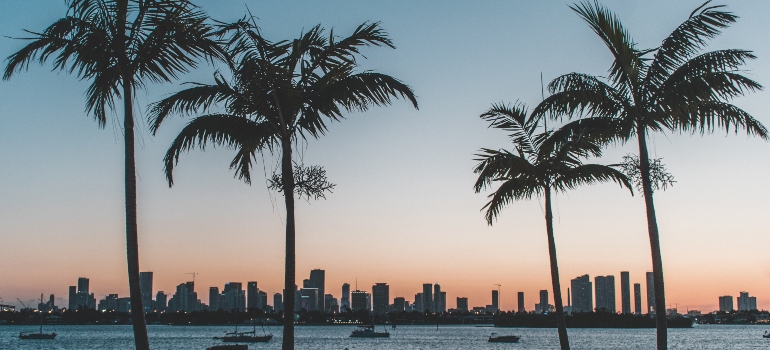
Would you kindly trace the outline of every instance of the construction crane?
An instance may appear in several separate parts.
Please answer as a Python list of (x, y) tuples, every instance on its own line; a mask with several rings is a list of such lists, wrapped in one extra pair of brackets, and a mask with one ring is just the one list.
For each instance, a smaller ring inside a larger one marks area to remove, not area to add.
[(193, 272), (189, 273), (184, 273), (187, 274), (191, 274), (192, 276), (192, 281), (194, 285), (195, 280), (195, 276), (199, 273)]
[(22, 302), (19, 298), (16, 298), (22, 306), (24, 306), (25, 309), (30, 309), (27, 305)]
[(501, 291), (501, 284), (493, 284), (496, 285), (498, 288), (498, 311), (500, 308)]

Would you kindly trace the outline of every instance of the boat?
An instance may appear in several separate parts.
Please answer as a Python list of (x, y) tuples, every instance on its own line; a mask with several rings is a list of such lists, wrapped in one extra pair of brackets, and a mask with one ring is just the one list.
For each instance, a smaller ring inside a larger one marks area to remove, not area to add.
[(501, 336), (496, 333), (492, 333), (488, 339), (488, 342), (492, 342), (511, 343), (515, 343), (519, 341), (521, 337), (516, 335), (505, 335)]
[(763, 338), (770, 338), (770, 333), (767, 332), (769, 331), (765, 331), (764, 335), (763, 333)]
[(226, 344), (228, 345), (217, 345), (210, 347), (209, 347), (205, 350), (248, 350), (248, 345), (230, 344)]
[[(223, 337), (214, 337), (213, 339), (217, 340), (221, 340), (224, 342), (241, 342), (248, 343), (267, 342), (271, 340), (273, 336), (272, 334), (265, 334), (261, 336), (256, 335), (256, 317), (253, 320), (253, 330), (246, 332), (238, 332), (238, 328), (237, 324), (234, 332), (226, 332)], [(264, 326), (263, 328), (263, 334), (264, 332)]]
[[(42, 340), (49, 339), (53, 339), (58, 335), (54, 332), (50, 333), (43, 333), (42, 329), (43, 323), (43, 313), (41, 310), (37, 310), (40, 315), (40, 327), (39, 332), (28, 331), (19, 333), (19, 339), (33, 339)], [(43, 301), (43, 294), (41, 294), (41, 305)]]
[(366, 338), (384, 337), (388, 337), (391, 335), (387, 331), (383, 332), (376, 332), (373, 325), (366, 325), (364, 326), (358, 326), (358, 329), (353, 330), (349, 337)]

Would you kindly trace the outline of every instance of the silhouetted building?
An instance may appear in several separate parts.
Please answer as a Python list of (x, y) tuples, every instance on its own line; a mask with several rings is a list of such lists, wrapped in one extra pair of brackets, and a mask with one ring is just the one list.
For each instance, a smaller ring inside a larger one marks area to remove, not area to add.
[(244, 291), (242, 287), (242, 283), (238, 282), (229, 282), (225, 284), (222, 294), (223, 297), (221, 301), (220, 307), (225, 311), (231, 312), (234, 311), (244, 312), (246, 309), (246, 296)]
[(548, 296), (548, 291), (546, 290), (540, 290), (539, 295), (540, 295), (540, 299), (541, 313), (548, 313), (550, 310), (548, 302), (549, 297)]
[(442, 299), (441, 301), (442, 295), (440, 284), (436, 283), (434, 284), (433, 305), (432, 312), (437, 313), (441, 313), (445, 311), (445, 308), (442, 308)]
[(340, 305), (340, 310), (341, 312), (345, 312), (349, 309), (351, 309), (350, 298), (350, 286), (347, 282), (342, 285), (342, 293)]
[(221, 297), (218, 287), (210, 287), (209, 296), (209, 303), (208, 303), (210, 312), (211, 311), (217, 311), (221, 309), (220, 301)]
[(269, 306), (268, 303), (268, 296), (266, 292), (258, 290), (257, 308), (262, 310), (267, 311)]
[(440, 294), (440, 308), (441, 312), (445, 312), (447, 311), (446, 302), (446, 292), (444, 291), (443, 290)]
[(77, 309), (77, 287), (75, 286), (69, 286), (68, 305), (68, 310), (72, 310), (73, 311)]
[(404, 297), (396, 297), (395, 299), (394, 297), (393, 310), (396, 312), (407, 311), (406, 309), (407, 303)]
[(372, 287), (373, 311), (376, 314), (385, 314), (388, 312), (389, 300), (389, 286), (385, 283), (377, 283)]
[(491, 307), (494, 311), (492, 312), (497, 312), (499, 309), (499, 291), (497, 290), (492, 290), (492, 300)]
[(324, 299), (324, 304), (325, 304), (327, 308), (327, 312), (336, 313), (340, 312), (339, 311), (339, 306), (336, 298), (334, 298), (332, 294), (326, 294)]
[(258, 304), (259, 292), (258, 285), (256, 281), (247, 282), (247, 309), (253, 310), (258, 308)]
[(420, 311), (427, 311), (431, 312), (433, 311), (433, 303), (432, 292), (433, 286), (429, 283), (427, 283), (423, 284), (422, 303), (422, 307), (424, 309)]
[(197, 294), (194, 290), (194, 282), (186, 282), (177, 286), (175, 293), (169, 302), (169, 309), (172, 311), (181, 311), (188, 312), (199, 311), (201, 307), (200, 302), (197, 298)]
[(152, 312), (153, 308), (153, 302), (152, 298), (153, 288), (153, 272), (139, 272), (140, 284), (140, 288), (143, 306), (145, 313)]
[(639, 315), (642, 313), (641, 288), (641, 284), (639, 283), (634, 283), (635, 309), (635, 314)]
[(517, 311), (520, 312), (526, 312), (525, 304), (524, 299), (524, 292), (518, 292), (517, 298), (518, 300), (518, 306)]
[(631, 312), (630, 280), (630, 276), (628, 271), (621, 271), (621, 310), (623, 314), (630, 314)]
[(278, 312), (283, 311), (284, 307), (283, 306), (282, 294), (280, 293), (275, 293), (273, 297), (273, 307), (276, 312)]
[(352, 311), (367, 310), (370, 308), (367, 304), (367, 299), (368, 293), (364, 291), (356, 290), (351, 293), (352, 297), (351, 299), (352, 305), (351, 307)]
[(89, 289), (90, 285), (88, 278), (80, 277), (78, 280), (78, 289), (76, 295), (75, 306), (71, 309), (76, 310), (79, 308), (95, 309), (97, 305), (96, 306), (96, 301), (93, 293), (90, 293)]
[(424, 300), (423, 295), (422, 293), (419, 293), (415, 294), (415, 302), (413, 306), (413, 311), (423, 312), (425, 311), (425, 307), (423, 306)]
[(318, 269), (314, 269), (310, 271), (310, 275), (308, 281), (308, 285), (303, 287), (310, 288), (314, 288), (318, 289), (317, 300), (314, 302), (317, 306), (317, 310), (322, 311), (327, 310), (324, 304), (325, 288), (325, 270)]
[(322, 311), (318, 302), (320, 298), (318, 297), (319, 292), (319, 288), (303, 288), (300, 290), (303, 302), (302, 308), (308, 311)]
[(654, 277), (653, 272), (646, 272), (647, 294), (647, 313), (655, 312), (655, 298), (654, 281)]
[(155, 298), (154, 305), (154, 309), (160, 312), (165, 311), (167, 308), (167, 295), (162, 291), (158, 291)]
[(457, 297), (457, 303), (456, 308), (464, 312), (468, 312), (469, 311), (468, 304), (468, 298), (466, 297)]
[(748, 292), (740, 292), (737, 301), (738, 307), (738, 311), (746, 311), (757, 310), (756, 297), (750, 297)]
[(616, 312), (615, 287), (615, 283), (614, 276), (609, 275), (607, 276), (599, 276), (595, 277), (596, 305), (596, 310), (605, 310), (614, 313)]
[(593, 298), (592, 283), (588, 275), (586, 274), (571, 280), (572, 308), (572, 313), (589, 312), (593, 312)]
[(728, 312), (734, 310), (733, 297), (731, 296), (720, 296), (719, 299), (719, 311)]

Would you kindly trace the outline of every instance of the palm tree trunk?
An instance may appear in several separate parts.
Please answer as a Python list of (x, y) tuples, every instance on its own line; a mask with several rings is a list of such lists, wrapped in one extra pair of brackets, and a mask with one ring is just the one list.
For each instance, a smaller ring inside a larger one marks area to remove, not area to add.
[(132, 87), (129, 80), (124, 79), (123, 87), (124, 93), (124, 103), (125, 175), (125, 194), (126, 228), (127, 260), (130, 297), (135, 344), (137, 350), (150, 350), (140, 288), (137, 216), (137, 203), (134, 129), (134, 124), (132, 106)]
[(646, 142), (646, 129), (641, 123), (637, 123), (637, 134), (639, 146), (640, 160), (640, 168), (647, 219), (652, 259), (654, 287), (655, 308), (657, 335), (657, 350), (663, 350), (667, 349), (667, 322), (662, 258), (660, 247), (659, 234), (653, 200), (652, 184), (650, 179), (649, 158)]
[(294, 326), (295, 290), (295, 216), (294, 211), (295, 207), (293, 194), (294, 190), (294, 179), (292, 163), (292, 154), (291, 137), (287, 136), (282, 142), (282, 181), (285, 200), (286, 212), (286, 247), (284, 301), (284, 322), (282, 350), (294, 350)]
[[(549, 251), (551, 275), (556, 312), (557, 326), (560, 344), (562, 350), (569, 350), (570, 348), (566, 326), (562, 300), (556, 252), (553, 225), (553, 218), (551, 206), (551, 191), (549, 186), (545, 186), (545, 215), (547, 231)], [(545, 306), (541, 305), (541, 308), (547, 308), (547, 302)]]

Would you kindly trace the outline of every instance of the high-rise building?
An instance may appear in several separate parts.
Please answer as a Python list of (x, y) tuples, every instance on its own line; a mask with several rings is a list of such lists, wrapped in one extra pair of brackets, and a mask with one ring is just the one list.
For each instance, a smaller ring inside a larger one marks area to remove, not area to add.
[(630, 276), (628, 271), (621, 271), (621, 310), (623, 314), (630, 314), (631, 312), (630, 280)]
[(389, 286), (385, 283), (377, 283), (372, 286), (373, 312), (376, 314), (385, 314), (388, 312), (389, 302)]
[(364, 291), (356, 290), (351, 293), (351, 303), (352, 303), (351, 307), (352, 311), (367, 310), (369, 307), (365, 304), (367, 304), (367, 294), (369, 294)]
[(441, 312), (445, 312), (447, 311), (446, 302), (446, 293), (447, 292), (443, 291), (440, 293), (441, 297), (440, 308)]
[(549, 306), (548, 301), (549, 299), (547, 290), (540, 290), (539, 295), (540, 295), (540, 299), (541, 313), (548, 313), (549, 311)]
[(456, 309), (457, 309), (463, 312), (468, 312), (469, 308), (468, 307), (468, 298), (466, 297), (457, 297), (457, 302)]
[(310, 275), (308, 281), (308, 285), (305, 287), (312, 288), (317, 288), (318, 290), (317, 300), (315, 302), (317, 306), (317, 310), (322, 311), (327, 310), (324, 304), (325, 288), (325, 270), (318, 269), (314, 269), (310, 271)]
[(78, 293), (84, 293), (88, 294), (89, 292), (89, 279), (87, 278), (82, 277), (78, 278)]
[(162, 291), (158, 291), (156, 295), (154, 305), (154, 309), (160, 312), (166, 310), (167, 308), (167, 295)]
[(520, 312), (526, 312), (525, 304), (524, 299), (524, 292), (518, 292), (518, 297), (517, 295), (518, 302), (518, 306), (517, 311)]
[(738, 307), (738, 311), (749, 311), (757, 309), (756, 301), (756, 297), (750, 297), (748, 292), (740, 292), (737, 301)]
[(720, 296), (719, 299), (719, 310), (725, 312), (729, 312), (733, 310), (734, 310), (733, 297), (731, 296)]
[(351, 309), (350, 298), (350, 286), (347, 282), (342, 285), (342, 293), (340, 306), (340, 310), (341, 312), (345, 312), (349, 309)]
[(257, 308), (262, 310), (267, 311), (268, 307), (268, 296), (266, 292), (258, 290)]
[(75, 304), (73, 310), (76, 310), (81, 307), (89, 309), (93, 309), (96, 308), (96, 301), (93, 293), (90, 293), (89, 288), (89, 278), (80, 277), (78, 280), (77, 290)]
[(440, 285), (437, 283), (435, 283), (434, 286), (433, 303), (433, 307), (432, 312), (437, 313), (441, 313), (445, 311), (445, 310), (442, 306), (442, 299), (441, 301), (442, 294)]
[(211, 311), (217, 311), (223, 308), (220, 304), (220, 300), (221, 298), (220, 293), (218, 287), (213, 286), (215, 287), (210, 287), (209, 294), (209, 303), (208, 303), (210, 312)]
[(242, 282), (229, 282), (226, 283), (222, 292), (222, 296), (223, 296), (220, 307), (225, 311), (230, 312), (235, 311), (242, 312), (246, 311), (246, 296), (242, 286)]
[(433, 296), (432, 288), (433, 290), (433, 285), (429, 283), (425, 283), (424, 285), (423, 283), (422, 304), (422, 308), (425, 309), (420, 311), (427, 311), (431, 312), (433, 311), (433, 301), (432, 294)]
[(571, 280), (572, 308), (572, 313), (589, 312), (593, 312), (593, 292), (592, 283), (588, 275), (586, 274)]
[(497, 312), (499, 309), (499, 291), (497, 290), (492, 290), (492, 301), (491, 306), (494, 311), (492, 312)]
[(321, 299), (318, 295), (320, 292), (318, 288), (302, 288), (300, 291), (303, 302), (302, 307), (308, 311), (321, 311), (321, 305), (317, 302)]
[(247, 282), (247, 309), (253, 310), (258, 308), (259, 293), (258, 284), (256, 281)]
[(280, 293), (275, 293), (273, 297), (273, 307), (276, 312), (278, 312), (283, 311), (284, 307), (283, 306), (282, 294)]
[(647, 313), (655, 313), (655, 296), (654, 281), (654, 277), (653, 272), (646, 272), (647, 294)]
[(153, 293), (153, 272), (139, 272), (140, 284), (140, 288), (143, 306), (145, 313), (152, 312), (153, 308), (152, 291)]
[(77, 291), (76, 286), (69, 286), (68, 305), (68, 310), (73, 311), (77, 309)]
[(599, 276), (595, 277), (596, 306), (597, 311), (602, 309), (609, 312), (616, 313), (615, 286), (614, 276), (609, 275), (607, 276)]
[(404, 297), (398, 297), (394, 298), (394, 311), (399, 312), (407, 311), (406, 310), (406, 301)]
[(336, 298), (334, 298), (332, 294), (326, 294), (324, 299), (325, 299), (324, 303), (327, 308), (326, 312), (335, 313), (339, 313), (339, 306)]
[(422, 293), (417, 293), (415, 296), (415, 302), (413, 306), (413, 311), (423, 312), (425, 311), (425, 307), (423, 305), (424, 300), (423, 295)]
[(639, 283), (634, 283), (635, 310), (635, 314), (640, 315), (641, 315), (642, 311), (641, 292), (641, 284)]

